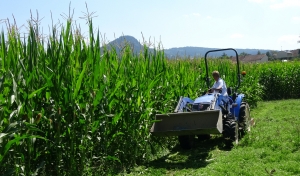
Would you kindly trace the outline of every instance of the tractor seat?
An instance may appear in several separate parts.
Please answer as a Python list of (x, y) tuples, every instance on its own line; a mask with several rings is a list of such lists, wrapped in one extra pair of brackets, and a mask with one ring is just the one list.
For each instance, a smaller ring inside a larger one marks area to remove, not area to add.
[(232, 93), (232, 87), (228, 87), (227, 89), (227, 93), (230, 97)]

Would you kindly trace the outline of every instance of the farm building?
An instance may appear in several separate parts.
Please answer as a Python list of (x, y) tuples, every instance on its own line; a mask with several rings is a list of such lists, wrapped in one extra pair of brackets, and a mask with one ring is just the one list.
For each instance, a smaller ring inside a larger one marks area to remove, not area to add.
[(296, 49), (291, 51), (292, 53), (293, 58), (294, 57), (298, 57), (300, 53), (300, 49)]
[[(239, 56), (239, 60), (242, 62), (246, 63), (253, 62), (267, 62), (268, 60), (268, 56), (265, 54), (260, 54), (258, 55), (251, 55)], [(236, 62), (236, 57), (231, 57), (231, 60), (234, 62)]]
[(279, 51), (276, 53), (274, 55), (275, 58), (281, 60), (289, 60), (295, 57), (299, 57), (300, 55), (300, 49), (294, 49), (296, 50), (284, 51)]
[(287, 59), (287, 60), (292, 58), (293, 57), (293, 53), (289, 51), (280, 51), (276, 53), (275, 56), (276, 58), (281, 60), (286, 59)]

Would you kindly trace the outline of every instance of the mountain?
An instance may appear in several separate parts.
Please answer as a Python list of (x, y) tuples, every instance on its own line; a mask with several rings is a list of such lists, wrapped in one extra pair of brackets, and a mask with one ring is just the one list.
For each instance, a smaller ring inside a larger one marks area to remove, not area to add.
[[(174, 48), (166, 49), (164, 50), (166, 55), (170, 58), (179, 57), (189, 57), (187, 56), (194, 57), (204, 57), (206, 52), (210, 50), (223, 49), (221, 48), (214, 48), (196, 47), (180, 47), (178, 48)], [(258, 54), (258, 50), (261, 53), (266, 53), (271, 50), (259, 49), (238, 49), (234, 48), (237, 52), (238, 54), (245, 53), (252, 55), (254, 55)], [(235, 56), (235, 52), (231, 50), (227, 50), (229, 51), (223, 51), (210, 53), (209, 52), (208, 57), (219, 57), (223, 55), (224, 53), (228, 56)]]
[[(180, 58), (185, 57), (204, 57), (205, 53), (210, 50), (221, 49), (219, 48), (215, 48), (197, 47), (193, 47), (187, 46), (189, 47), (179, 47), (175, 48), (165, 49), (164, 50), (165, 55), (169, 58), (173, 58), (178, 57)], [(108, 43), (108, 45), (107, 45), (109, 49), (113, 46), (115, 46), (118, 54), (127, 42), (131, 47), (134, 53), (139, 53), (142, 49), (143, 51), (143, 46), (136, 38), (126, 35), (128, 36), (122, 36), (118, 38), (113, 41)], [(245, 53), (252, 55), (256, 55), (258, 52), (262, 53), (266, 53), (272, 50), (260, 49), (236, 49), (236, 50), (238, 54)], [(219, 52), (210, 53), (209, 52), (208, 57), (219, 57), (223, 55), (224, 53), (228, 56), (235, 56), (235, 53), (232, 51), (221, 51)], [(154, 50), (149, 48), (150, 52)]]
[(112, 47), (116, 49), (117, 53), (120, 53), (122, 49), (127, 45), (125, 44), (129, 44), (134, 53), (139, 53), (143, 48), (143, 47), (137, 39), (131, 36), (122, 36), (116, 39), (111, 42), (110, 42), (106, 45), (107, 47), (107, 49), (111, 49)]

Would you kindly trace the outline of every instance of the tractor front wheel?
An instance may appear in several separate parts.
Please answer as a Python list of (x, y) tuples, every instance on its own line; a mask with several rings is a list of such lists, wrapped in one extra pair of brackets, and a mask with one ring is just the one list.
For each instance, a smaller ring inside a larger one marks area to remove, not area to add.
[(200, 134), (202, 135), (197, 135), (199, 141), (203, 141), (207, 140), (211, 138), (211, 135), (209, 134)]
[(239, 140), (240, 135), (239, 134), (239, 127), (237, 122), (233, 119), (226, 119), (224, 120), (223, 131), (223, 138), (224, 136), (226, 146), (232, 146), (233, 142), (235, 142), (237, 144)]
[(192, 135), (186, 135), (182, 136), (178, 136), (178, 138), (181, 148), (185, 149), (186, 150), (190, 149), (192, 148), (194, 136)]

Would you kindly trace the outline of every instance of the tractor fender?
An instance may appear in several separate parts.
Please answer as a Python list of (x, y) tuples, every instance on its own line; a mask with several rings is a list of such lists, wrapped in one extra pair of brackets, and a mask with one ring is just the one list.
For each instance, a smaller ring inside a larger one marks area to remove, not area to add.
[(245, 96), (244, 94), (239, 94), (237, 97), (235, 102), (237, 105), (238, 106), (234, 107), (234, 112), (235, 120), (239, 120), (239, 115), (240, 109), (243, 99)]

